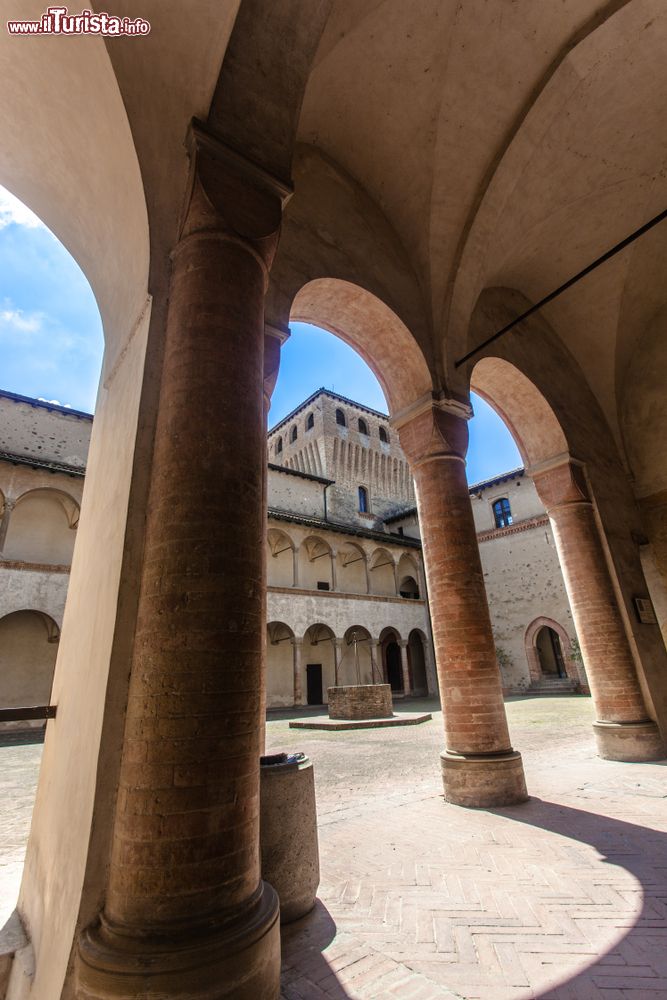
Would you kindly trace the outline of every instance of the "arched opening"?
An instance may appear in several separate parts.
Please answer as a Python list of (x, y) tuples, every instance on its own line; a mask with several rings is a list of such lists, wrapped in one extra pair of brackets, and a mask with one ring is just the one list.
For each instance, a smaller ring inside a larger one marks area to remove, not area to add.
[(347, 425), (345, 414), (343, 410), (337, 407), (335, 414), (336, 424), (339, 426), (346, 427)]
[(5, 559), (25, 562), (67, 566), (71, 564), (79, 517), (79, 505), (72, 497), (58, 490), (46, 489), (36, 489), (27, 492), (18, 498), (10, 519), (3, 554)]
[(399, 592), (400, 596), (406, 599), (417, 600), (420, 598), (419, 587), (414, 577), (410, 576), (402, 577), (399, 584)]
[(299, 587), (304, 589), (326, 591), (333, 590), (332, 549), (328, 542), (319, 536), (310, 535), (300, 544), (298, 556)]
[(548, 626), (542, 626), (536, 636), (535, 641), (540, 669), (543, 676), (563, 678), (567, 676), (564, 664), (563, 652), (559, 637), (555, 630)]
[[(26, 707), (49, 704), (51, 690), (60, 633), (57, 623), (47, 614), (34, 610), (19, 610), (0, 618), (0, 705), (4, 708)], [(1, 729), (33, 728), (44, 724), (29, 722), (3, 722)]]
[(368, 436), (369, 432), (367, 422), (363, 418), (359, 418), (358, 423), (358, 429), (359, 433)]
[(274, 587), (294, 587), (294, 543), (287, 533), (278, 529), (270, 528), (267, 537), (268, 556), (267, 561), (267, 585)]
[(392, 692), (405, 693), (401, 648), (399, 644), (400, 636), (395, 629), (390, 628), (383, 630), (380, 637), (382, 656), (383, 674), (385, 682), (391, 685)]
[(379, 431), (379, 438), (382, 443), (389, 444), (390, 442), (389, 435), (386, 429), (382, 426), (380, 426)]
[(289, 439), (290, 443), (294, 443), (297, 439), (298, 435), (298, 429), (295, 424), (290, 430), (289, 435)]
[(373, 643), (369, 630), (362, 626), (354, 625), (345, 632), (341, 658), (338, 671), (339, 676), (338, 683), (342, 685), (369, 684), (378, 679), (373, 647)]
[(413, 629), (409, 635), (407, 652), (411, 681), (411, 690), (414, 695), (423, 697), (428, 695), (428, 682), (426, 668), (425, 645), (425, 637), (419, 630)]
[(419, 585), (417, 581), (419, 576), (417, 566), (415, 561), (411, 555), (402, 554), (398, 562), (397, 576), (399, 581), (399, 595), (404, 598), (409, 599), (419, 599), (421, 595)]
[(295, 664), (294, 647), (294, 633), (292, 629), (282, 622), (273, 622), (267, 623), (267, 654), (266, 689), (267, 707), (280, 707), (293, 705), (295, 700), (294, 681), (294, 668)]
[(314, 415), (311, 411), (308, 415), (306, 419), (306, 430), (310, 430), (314, 428)]
[(369, 563), (369, 567), (371, 586), (371, 593), (378, 595), (396, 596), (395, 561), (387, 549), (379, 548), (372, 553)]
[(367, 487), (359, 486), (358, 491), (358, 508), (360, 513), (369, 513), (369, 500)]
[(336, 558), (337, 564), (336, 574), (337, 578), (337, 589), (342, 592), (349, 593), (364, 594), (368, 592), (368, 574), (366, 554), (362, 546), (352, 542), (346, 542), (339, 546)]
[(305, 703), (309, 705), (319, 705), (327, 703), (327, 688), (336, 684), (337, 669), (336, 660), (335, 635), (329, 626), (319, 623), (310, 626), (304, 636), (302, 652), (302, 688), (305, 694)]

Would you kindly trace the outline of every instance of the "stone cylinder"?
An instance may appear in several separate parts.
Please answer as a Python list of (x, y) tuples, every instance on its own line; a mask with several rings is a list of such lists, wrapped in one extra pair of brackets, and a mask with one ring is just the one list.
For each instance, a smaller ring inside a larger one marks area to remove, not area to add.
[(388, 718), (393, 715), (393, 706), (391, 686), (387, 684), (377, 684), (375, 685), (355, 685), (335, 686), (327, 689), (328, 705), (328, 713), (330, 719), (353, 720)]
[(262, 876), (277, 892), (280, 902), (280, 923), (289, 923), (301, 918), (314, 907), (320, 876), (314, 772), (311, 760), (302, 753), (261, 757), (260, 763), (260, 836)]

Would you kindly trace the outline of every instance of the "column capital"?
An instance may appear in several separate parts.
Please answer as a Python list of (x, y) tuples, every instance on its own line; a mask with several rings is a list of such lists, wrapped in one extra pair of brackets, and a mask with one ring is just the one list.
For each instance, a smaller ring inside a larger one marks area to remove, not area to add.
[(282, 327), (265, 321), (264, 328), (264, 354), (263, 377), (264, 400), (267, 413), (270, 406), (271, 399), (277, 380), (279, 372), (281, 350), (282, 346), (290, 336), (290, 331), (288, 327)]
[(269, 271), (277, 245), (283, 207), (293, 192), (293, 188), (229, 145), (199, 120), (192, 119), (186, 139), (191, 166), (184, 207), (181, 216), (180, 239), (171, 256), (177, 255), (193, 238), (235, 242), (254, 257), (263, 268), (267, 286)]
[(292, 644), (293, 646), (302, 647), (304, 642), (304, 638), (303, 637), (299, 638), (295, 636), (292, 640)]
[(468, 420), (473, 413), (470, 407), (455, 400), (435, 400), (431, 398), (421, 401), (398, 414), (391, 421), (398, 431), (401, 446), (407, 457), (412, 470), (428, 462), (445, 459), (465, 462), (468, 443)]
[(397, 639), (399, 640), (396, 640), (399, 647), (403, 648), (407, 648), (409, 644), (409, 640), (401, 639)]
[(561, 507), (574, 504), (582, 504), (591, 505), (592, 501), (588, 487), (583, 463), (567, 455), (558, 456), (557, 460), (543, 463), (526, 471), (532, 478), (539, 496), (547, 512), (551, 513)]

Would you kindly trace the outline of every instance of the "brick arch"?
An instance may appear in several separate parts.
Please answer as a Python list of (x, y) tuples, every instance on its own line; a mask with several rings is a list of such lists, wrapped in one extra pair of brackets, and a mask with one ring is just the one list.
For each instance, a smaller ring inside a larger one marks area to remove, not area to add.
[(556, 621), (544, 616), (540, 616), (530, 623), (526, 631), (524, 639), (526, 653), (531, 681), (539, 681), (542, 677), (536, 643), (539, 632), (545, 626), (554, 630), (559, 637), (563, 654), (563, 660), (567, 676), (579, 684), (580, 678), (574, 662), (570, 654), (571, 640), (565, 628)]
[(402, 409), (432, 390), (433, 380), (425, 357), (413, 334), (393, 309), (372, 292), (352, 282), (332, 277), (312, 279), (299, 289), (292, 302), (290, 320), (310, 323), (331, 332), (354, 348), (370, 367), (380, 383), (391, 413)]

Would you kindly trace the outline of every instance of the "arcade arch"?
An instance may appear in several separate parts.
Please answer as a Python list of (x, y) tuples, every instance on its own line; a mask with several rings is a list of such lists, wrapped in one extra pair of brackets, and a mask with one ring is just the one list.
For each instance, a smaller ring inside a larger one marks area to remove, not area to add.
[(3, 552), (4, 559), (45, 564), (70, 566), (79, 519), (79, 505), (75, 499), (60, 490), (40, 488), (27, 491), (17, 498), (9, 522)]
[(267, 561), (267, 582), (269, 586), (282, 587), (291, 587), (296, 585), (297, 557), (297, 551), (294, 541), (286, 532), (279, 529), (269, 528), (267, 535), (267, 546), (269, 555)]
[(301, 679), (304, 696), (304, 703), (310, 705), (327, 704), (327, 688), (337, 683), (338, 671), (338, 653), (335, 634), (328, 625), (317, 623), (310, 626), (304, 635), (301, 656)]
[[(39, 610), (27, 609), (13, 612), (0, 618), (0, 703), (5, 707), (25, 707), (49, 704), (60, 631), (58, 625), (50, 616)], [(5, 727), (14, 728), (19, 724), (7, 723)]]

